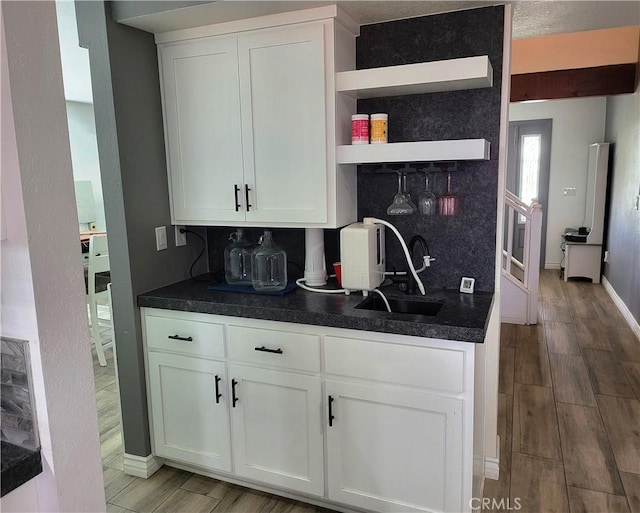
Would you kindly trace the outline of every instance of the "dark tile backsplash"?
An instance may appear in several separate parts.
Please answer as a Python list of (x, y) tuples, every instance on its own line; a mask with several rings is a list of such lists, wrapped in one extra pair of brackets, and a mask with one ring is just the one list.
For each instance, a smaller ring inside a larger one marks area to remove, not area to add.
[[(461, 198), (461, 213), (457, 216), (387, 216), (386, 210), (397, 190), (397, 174), (372, 174), (360, 165), (358, 173), (358, 217), (375, 216), (393, 223), (407, 241), (414, 234), (422, 235), (429, 243), (431, 254), (436, 260), (423, 276), (425, 285), (458, 288), (462, 276), (476, 277), (476, 290), (492, 291), (494, 287), (499, 135), (504, 7), (498, 6), (363, 26), (357, 42), (357, 68), (380, 67), (488, 54), (493, 70), (494, 86), (490, 88), (364, 100), (358, 100), (358, 113), (384, 112), (389, 115), (389, 142), (485, 138), (491, 142), (491, 161), (458, 162), (456, 171), (452, 172), (452, 192)], [(397, 240), (388, 231), (386, 248), (388, 269), (405, 268), (404, 258)], [(424, 176), (421, 172), (408, 175), (407, 185), (414, 202), (424, 188)], [(435, 173), (431, 175), (431, 188), (438, 198), (446, 192), (446, 173)]]
[(29, 371), (30, 365), (27, 341), (5, 338), (1, 338), (1, 440), (16, 445), (29, 449), (36, 449), (39, 445), (34, 419), (35, 415), (34, 410), (32, 386), (29, 377)]
[[(364, 100), (358, 100), (358, 113), (384, 112), (389, 114), (389, 142), (484, 138), (491, 142), (491, 161), (458, 162), (456, 171), (452, 172), (452, 192), (461, 197), (461, 214), (456, 217), (387, 216), (386, 210), (397, 190), (397, 174), (372, 174), (362, 166), (358, 171), (358, 219), (368, 216), (380, 217), (394, 224), (407, 241), (414, 234), (421, 234), (429, 243), (431, 255), (437, 259), (422, 277), (426, 285), (458, 289), (462, 275), (476, 277), (476, 290), (493, 291), (494, 281), (500, 107), (502, 68), (504, 7), (498, 6), (363, 26), (357, 42), (357, 69), (369, 68), (481, 55), (488, 55), (493, 68), (494, 86), (490, 88)], [(273, 229), (274, 240), (287, 252), (290, 277), (301, 276), (304, 263), (304, 229)], [(207, 228), (209, 268), (212, 272), (223, 269), (223, 253), (233, 228)], [(405, 263), (399, 244), (393, 235), (387, 230), (387, 269), (404, 269)], [(333, 262), (339, 260), (339, 230), (325, 230), (326, 263), (329, 271)], [(414, 173), (408, 176), (408, 188), (415, 202), (424, 187), (424, 174)], [(439, 197), (446, 192), (446, 173), (433, 173), (431, 177), (431, 190)], [(245, 230), (250, 240), (256, 243), (263, 230), (253, 228)]]
[[(305, 258), (305, 229), (279, 229), (272, 229), (274, 242), (286, 251), (289, 265), (288, 272), (290, 279), (301, 277), (303, 273)], [(209, 251), (209, 268), (211, 272), (223, 271), (224, 263), (224, 249), (229, 243), (229, 235), (234, 232), (237, 228), (225, 227), (209, 227), (207, 231), (207, 239)], [(329, 271), (333, 262), (339, 261), (339, 230), (325, 230), (325, 257)], [(245, 236), (256, 245), (259, 238), (263, 233), (265, 229), (257, 228), (245, 228)]]

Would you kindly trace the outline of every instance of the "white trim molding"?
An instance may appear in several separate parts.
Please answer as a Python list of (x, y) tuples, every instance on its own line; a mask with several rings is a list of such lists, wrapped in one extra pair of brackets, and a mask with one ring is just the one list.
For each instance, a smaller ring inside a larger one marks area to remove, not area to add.
[(525, 325), (527, 324), (527, 320), (525, 315), (524, 314), (520, 315), (516, 315), (502, 314), (501, 317), (501, 323), (516, 324)]
[(638, 339), (640, 340), (640, 325), (631, 312), (610, 283), (603, 274), (601, 281), (603, 286), (623, 316)]
[(560, 270), (561, 268), (561, 263), (559, 262), (545, 262), (545, 269)]
[(146, 479), (152, 475), (164, 465), (164, 460), (151, 455), (145, 457), (124, 453), (123, 470), (125, 474)]
[(499, 465), (500, 459), (500, 438), (499, 434), (496, 438), (496, 450), (497, 456), (495, 457), (485, 456), (484, 465), (484, 470), (485, 478), (495, 480), (499, 480), (499, 473), (500, 469)]
[(499, 459), (491, 457), (485, 457), (485, 478), (495, 480), (499, 480)]

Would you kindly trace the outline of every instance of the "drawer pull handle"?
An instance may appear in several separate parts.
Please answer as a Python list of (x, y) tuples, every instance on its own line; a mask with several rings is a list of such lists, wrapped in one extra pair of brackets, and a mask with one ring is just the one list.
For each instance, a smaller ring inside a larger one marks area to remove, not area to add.
[(221, 399), (222, 395), (219, 390), (219, 384), (221, 380), (221, 378), (217, 375), (215, 375), (215, 388), (216, 400), (216, 404), (219, 404)]
[(235, 211), (238, 212), (239, 211), (241, 206), (238, 200), (238, 194), (240, 191), (240, 189), (237, 184), (234, 184), (234, 189), (235, 207)]
[(279, 354), (283, 354), (283, 350), (280, 348), (276, 349), (272, 349), (266, 348), (264, 345), (260, 347), (254, 347), (255, 351), (267, 352), (270, 353)]
[(334, 399), (330, 394), (328, 397), (328, 413), (329, 427), (333, 427), (333, 421), (335, 418), (333, 414), (333, 405)]
[(238, 401), (238, 397), (236, 395), (236, 387), (238, 383), (238, 381), (234, 379), (232, 379), (232, 407), (235, 408)]
[(176, 340), (192, 342), (193, 340), (193, 338), (191, 336), (187, 337), (180, 337), (180, 336), (176, 334), (177, 335), (168, 336), (169, 339)]

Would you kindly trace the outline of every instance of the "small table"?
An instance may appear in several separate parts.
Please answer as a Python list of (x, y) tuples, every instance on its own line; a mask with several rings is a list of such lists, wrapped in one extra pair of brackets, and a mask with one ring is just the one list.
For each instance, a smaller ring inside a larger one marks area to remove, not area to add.
[(107, 231), (97, 231), (79, 231), (81, 245), (81, 249), (83, 256), (83, 264), (85, 268), (85, 273), (88, 266), (88, 259), (89, 245), (90, 239), (92, 235), (106, 235)]
[(564, 281), (568, 281), (568, 278), (575, 277), (579, 277), (590, 278), (594, 284), (600, 283), (601, 274), (602, 244), (592, 244), (576, 242), (565, 242), (565, 258)]
[(106, 235), (107, 231), (97, 231), (93, 230), (95, 231), (81, 231), (79, 232), (80, 238), (81, 243), (88, 243), (92, 235)]

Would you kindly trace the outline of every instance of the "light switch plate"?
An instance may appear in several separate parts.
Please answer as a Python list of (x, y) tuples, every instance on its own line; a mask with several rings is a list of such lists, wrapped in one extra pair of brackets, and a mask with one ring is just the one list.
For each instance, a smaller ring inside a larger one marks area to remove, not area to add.
[(174, 225), (175, 231), (175, 245), (176, 247), (185, 246), (187, 242), (186, 237), (186, 232), (184, 233), (180, 233), (181, 228), (183, 231), (186, 227), (182, 225), (176, 225), (175, 227)]
[(576, 196), (576, 187), (568, 187), (563, 189), (563, 196)]
[(167, 239), (166, 226), (162, 226), (160, 227), (156, 227), (155, 229), (156, 243), (157, 251), (166, 250), (167, 248)]

